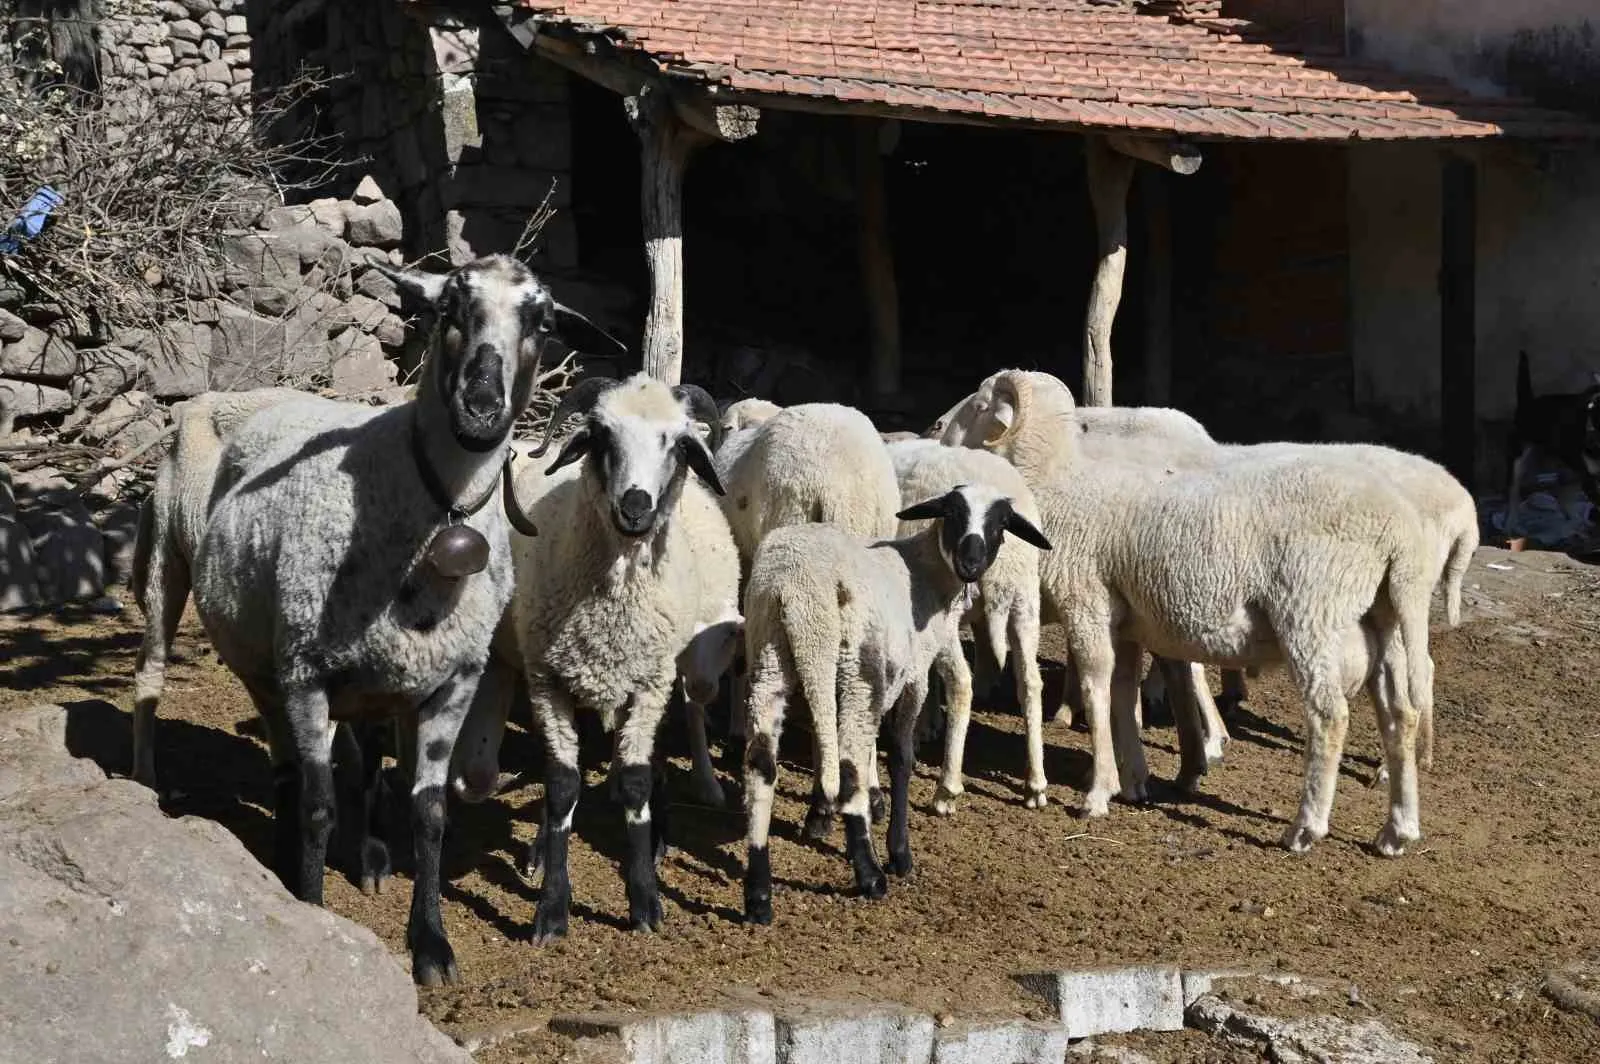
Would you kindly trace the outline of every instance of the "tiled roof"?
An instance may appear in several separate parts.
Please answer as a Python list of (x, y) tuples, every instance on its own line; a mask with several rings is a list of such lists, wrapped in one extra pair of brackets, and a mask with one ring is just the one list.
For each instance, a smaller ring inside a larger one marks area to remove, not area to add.
[(753, 102), (775, 95), (890, 107), (926, 119), (982, 117), (1070, 127), (1175, 133), (1198, 139), (1223, 138), (1313, 140), (1600, 136), (1600, 125), (1517, 101), (1472, 96), (1444, 82), (1399, 75), (1389, 69), (1334, 57), (1301, 55), (1248, 36), (1246, 24), (1212, 17), (1219, 5), (1201, 0), (1168, 0), (1135, 6), (1117, 0), (512, 0), (526, 16), (548, 29), (606, 38), (622, 52), (636, 52), (660, 69), (706, 81)]

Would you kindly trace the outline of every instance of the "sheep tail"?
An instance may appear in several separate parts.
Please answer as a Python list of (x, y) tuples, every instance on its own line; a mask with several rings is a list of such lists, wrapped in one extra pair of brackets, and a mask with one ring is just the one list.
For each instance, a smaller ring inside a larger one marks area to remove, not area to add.
[(781, 611), (784, 628), (788, 634), (795, 670), (801, 691), (809, 707), (819, 757), (816, 769), (823, 793), (831, 802), (837, 799), (840, 783), (840, 754), (837, 694), (837, 673), (842, 631), (839, 613), (832, 602), (819, 601), (819, 596), (802, 594), (782, 600)]
[(1461, 604), (1463, 583), (1478, 543), (1477, 528), (1475, 522), (1471, 528), (1463, 530), (1453, 541), (1444, 572), (1446, 617), (1448, 625), (1452, 627), (1459, 626), (1461, 619)]
[(154, 492), (143, 501), (140, 509), (130, 573), (130, 584), (135, 599), (141, 609), (145, 608), (145, 595), (148, 584), (149, 565), (155, 536), (155, 496)]

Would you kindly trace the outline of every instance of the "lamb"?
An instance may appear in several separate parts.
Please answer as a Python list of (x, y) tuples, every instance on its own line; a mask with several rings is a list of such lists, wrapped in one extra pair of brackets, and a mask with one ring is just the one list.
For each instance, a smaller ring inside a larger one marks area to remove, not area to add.
[[(1117, 782), (1109, 715), (1113, 683), (1131, 705), (1129, 651), (1138, 646), (1177, 660), (1239, 666), (1286, 661), (1307, 703), (1306, 781), (1298, 814), (1283, 836), (1284, 846), (1299, 853), (1326, 835), (1348, 712), (1342, 667), (1345, 639), (1359, 624), (1371, 629), (1394, 699), (1378, 707), (1390, 773), (1391, 813), (1375, 844), (1380, 853), (1396, 855), (1418, 837), (1415, 747), (1418, 713), (1431, 699), (1427, 616), (1434, 552), (1411, 506), (1388, 486), (1282, 452), (1224, 463), (1213, 469), (1166, 477), (1141, 467), (1082, 461), (1071, 429), (1072, 397), (1059, 382), (1009, 370), (987, 380), (974, 398), (978, 418), (960, 443), (1009, 457), (1033, 486), (1047, 534), (1057, 545), (1040, 569), (1044, 612), (1062, 622), (1076, 664), (1094, 743), (1094, 782), (1085, 803), (1089, 815), (1104, 815)], [(1127, 754), (1129, 735), (1116, 743)]]
[[(428, 308), (429, 340), (415, 400), (383, 410), (303, 396), (259, 411), (227, 438), (218, 466), (211, 512), (194, 561), (194, 604), (220, 659), (241, 679), (268, 728), (276, 784), (277, 872), (303, 901), (321, 904), (324, 861), (335, 805), (329, 750), (336, 723), (415, 715), (416, 752), (411, 814), (416, 867), (408, 932), (415, 981), (428, 986), (456, 980), (458, 968), (439, 915), (440, 853), (445, 821), (445, 789), (455, 741), (475, 695), (497, 625), (512, 594), (512, 565), (506, 515), (497, 503), (512, 425), (531, 397), (541, 352), (550, 337), (595, 353), (625, 353), (618, 343), (558, 301), (526, 267), (508, 256), (488, 256), (441, 276), (379, 267), (408, 299)], [(374, 847), (366, 875), (378, 881), (389, 869)]]
[[(1007, 540), (978, 583), (978, 601), (963, 617), (973, 630), (975, 642), (986, 645), (993, 660), (1003, 668), (1009, 653), (1014, 655), (1018, 702), (1027, 721), (1028, 765), (1025, 806), (1040, 809), (1047, 803), (1044, 765), (1042, 683), (1037, 659), (1040, 634), (1038, 553), (1024, 543)], [(908, 506), (966, 483), (986, 485), (1010, 499), (1017, 513), (1036, 527), (1041, 523), (1033, 495), (1022, 475), (1008, 461), (982, 451), (944, 447), (934, 441), (918, 439), (890, 444), (888, 450), (898, 478), (902, 503)], [(943, 770), (932, 808), (938, 815), (949, 815), (956, 797), (963, 793), (962, 764), (971, 704), (971, 684), (947, 692), (949, 717)], [(905, 537), (921, 530), (921, 523), (901, 522), (898, 535)]]
[(750, 397), (729, 403), (723, 411), (720, 421), (722, 432), (728, 434), (762, 423), (780, 411), (782, 407), (768, 400), (755, 397)]
[(887, 885), (872, 848), (864, 766), (876, 760), (875, 741), (880, 721), (893, 709), (895, 716), (889, 754), (890, 780), (889, 872), (906, 876), (912, 868), (907, 819), (913, 729), (927, 692), (929, 670), (935, 668), (953, 691), (965, 669), (959, 641), (960, 617), (970, 607), (974, 586), (993, 562), (1006, 531), (1046, 551), (1051, 544), (1003, 495), (984, 485), (966, 485), (898, 512), (899, 520), (934, 522), (911, 537), (873, 543), (830, 525), (810, 524), (780, 528), (766, 537), (755, 555), (746, 591), (746, 651), (751, 669), (745, 778), (748, 818), (745, 908), (747, 920), (765, 925), (773, 918), (769, 832), (782, 719), (790, 699), (804, 694), (820, 753), (817, 776), (826, 802), (839, 802), (845, 820), (848, 854), (861, 894), (882, 897)]
[[(628, 835), (624, 869), (631, 927), (651, 932), (663, 921), (655, 863), (665, 848), (667, 807), (659, 775), (653, 771), (654, 740), (687, 649), (710, 615), (737, 618), (737, 572), (731, 534), (711, 493), (723, 492), (710, 452), (695, 428), (695, 420), (717, 423), (714, 404), (704, 392), (689, 385), (672, 389), (640, 373), (621, 382), (593, 378), (570, 391), (553, 418), (546, 446), (568, 414), (582, 414), (584, 423), (568, 437), (548, 475), (583, 460), (580, 474), (556, 479), (534, 502), (532, 516), (542, 535), (516, 540), (516, 585), (512, 615), (535, 718), (543, 731), (547, 752), (545, 808), (536, 861), (545, 873), (533, 928), (539, 942), (553, 941), (567, 931), (571, 892), (566, 854), (579, 790), (577, 711), (596, 713), (606, 731), (616, 734), (614, 765)], [(687, 478), (692, 470), (707, 487)]]

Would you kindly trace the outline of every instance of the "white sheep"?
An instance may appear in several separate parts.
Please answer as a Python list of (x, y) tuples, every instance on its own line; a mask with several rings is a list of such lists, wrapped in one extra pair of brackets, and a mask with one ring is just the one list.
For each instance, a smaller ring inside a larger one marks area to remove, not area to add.
[(749, 397), (729, 403), (722, 413), (720, 422), (723, 433), (728, 434), (753, 426), (767, 420), (783, 408), (777, 404), (768, 400), (756, 397)]
[[(975, 642), (987, 648), (989, 657), (1002, 669), (1010, 655), (1014, 662), (1017, 698), (1027, 723), (1028, 767), (1025, 806), (1040, 809), (1047, 803), (1044, 764), (1042, 682), (1038, 664), (1040, 627), (1038, 551), (1023, 541), (1006, 540), (978, 584), (978, 598), (963, 619), (972, 627)], [(1016, 512), (1036, 527), (1041, 522), (1033, 495), (1021, 473), (1003, 458), (979, 450), (945, 447), (935, 441), (918, 439), (889, 444), (888, 449), (899, 482), (901, 503), (908, 506), (968, 483), (990, 487), (1011, 500)], [(971, 705), (971, 689), (964, 692), (947, 691), (948, 711), (944, 765), (933, 806), (935, 813), (947, 815), (964, 789), (962, 765)], [(903, 538), (922, 530), (923, 522), (901, 522), (897, 533)]]
[(900, 521), (934, 521), (932, 526), (908, 538), (874, 542), (822, 523), (784, 527), (769, 534), (757, 549), (746, 591), (746, 651), (751, 669), (745, 780), (748, 817), (748, 857), (745, 893), (746, 919), (770, 924), (772, 913), (769, 831), (782, 721), (789, 702), (802, 694), (808, 706), (819, 753), (817, 776), (825, 802), (839, 805), (845, 820), (848, 854), (860, 892), (869, 898), (883, 895), (887, 885), (872, 849), (866, 766), (876, 760), (876, 735), (883, 716), (896, 712), (889, 752), (890, 778), (889, 871), (902, 876), (912, 871), (907, 818), (913, 732), (933, 668), (953, 692), (968, 681), (959, 639), (960, 619), (1007, 531), (1047, 551), (1051, 544), (998, 493), (985, 486), (967, 485), (898, 512)]
[(501, 486), (511, 428), (531, 397), (542, 349), (551, 336), (588, 352), (622, 352), (619, 344), (555, 300), (529, 269), (507, 256), (489, 256), (439, 276), (382, 268), (406, 297), (427, 307), (431, 328), (415, 400), (385, 410), (306, 397), (262, 409), (226, 438), (210, 515), (194, 561), (194, 605), (220, 659), (242, 680), (268, 729), (276, 782), (279, 874), (302, 900), (321, 904), (325, 853), (335, 805), (329, 750), (336, 722), (415, 715), (417, 748), (411, 819), (416, 868), (408, 933), (415, 981), (430, 986), (456, 979), (456, 964), (439, 913), (440, 855), (452, 752), (512, 589), (512, 566)]
[[(1395, 692), (1394, 704), (1379, 707), (1391, 780), (1391, 812), (1375, 846), (1392, 856), (1420, 836), (1416, 797), (1415, 745), (1418, 710), (1431, 700), (1427, 618), (1433, 545), (1426, 540), (1412, 507), (1390, 487), (1287, 454), (1229, 462), (1209, 470), (1164, 476), (1147, 467), (1083, 461), (1071, 429), (1074, 404), (1069, 390), (1053, 379), (1009, 370), (986, 380), (976, 395), (977, 419), (961, 442), (1009, 457), (1033, 486), (1046, 531), (1057, 548), (1041, 563), (1044, 611), (1062, 622), (1078, 671), (1094, 744), (1094, 782), (1085, 803), (1090, 815), (1103, 815), (1118, 781), (1109, 716), (1114, 681), (1123, 704), (1132, 707), (1130, 648), (1140, 647), (1177, 660), (1236, 666), (1286, 661), (1307, 703), (1306, 779), (1300, 810), (1284, 836), (1284, 845), (1299, 853), (1326, 835), (1348, 713), (1342, 669), (1345, 638), (1359, 625), (1371, 626)], [(1125, 765), (1139, 756), (1137, 734), (1116, 741)]]
[[(579, 788), (577, 711), (593, 712), (616, 741), (613, 763), (629, 841), (624, 866), (630, 923), (637, 930), (655, 930), (663, 919), (654, 864), (666, 846), (666, 801), (653, 761), (656, 734), (681, 666), (680, 657), (712, 617), (737, 618), (737, 577), (731, 533), (708, 489), (687, 475), (690, 470), (716, 493), (723, 492), (711, 457), (693, 422), (716, 422), (715, 406), (702, 390), (687, 385), (673, 389), (640, 373), (622, 382), (587, 380), (568, 393), (552, 420), (547, 444), (569, 413), (585, 417), (548, 470), (552, 481), (541, 491), (527, 490), (540, 536), (515, 540), (517, 585), (511, 613), (534, 712), (547, 746), (544, 817), (535, 861), (544, 873), (534, 932), (541, 943), (565, 935), (570, 907), (567, 849)], [(552, 475), (582, 460), (578, 475), (557, 478)]]

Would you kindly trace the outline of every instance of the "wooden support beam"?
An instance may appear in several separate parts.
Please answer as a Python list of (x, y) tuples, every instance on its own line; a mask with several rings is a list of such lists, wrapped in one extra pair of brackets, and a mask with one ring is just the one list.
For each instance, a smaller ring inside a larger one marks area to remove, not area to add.
[(860, 215), (859, 242), (859, 259), (867, 305), (871, 350), (869, 393), (875, 402), (891, 400), (900, 393), (902, 357), (897, 287), (889, 228), (880, 143), (882, 124), (878, 119), (860, 118), (852, 120)]
[(636, 95), (623, 98), (629, 121), (641, 141), (641, 207), (646, 258), (651, 280), (651, 292), (643, 339), (643, 369), (658, 380), (675, 385), (681, 382), (683, 335), (682, 193), (684, 174), (691, 151), (708, 140), (705, 134), (681, 122), (666, 91), (648, 84)]
[(1477, 188), (1475, 160), (1447, 152), (1442, 159), (1440, 272), (1439, 279), (1441, 342), (1441, 409), (1442, 447), (1446, 466), (1470, 491), (1474, 487), (1476, 459), (1476, 405), (1475, 394), (1476, 350), (1475, 261)]
[(1112, 404), (1112, 327), (1121, 298), (1127, 251), (1127, 196), (1134, 168), (1134, 159), (1112, 149), (1102, 137), (1092, 136), (1085, 138), (1088, 184), (1096, 222), (1098, 263), (1090, 294), (1085, 324), (1082, 402), (1088, 406), (1108, 406)]
[(1198, 148), (1192, 144), (1173, 138), (1110, 134), (1105, 137), (1106, 143), (1117, 152), (1181, 175), (1192, 175), (1198, 171), (1202, 163), (1202, 156)]
[(670, 98), (672, 108), (680, 122), (712, 139), (731, 142), (745, 139), (756, 134), (760, 110), (747, 104), (715, 102), (705, 90), (686, 86), (667, 88), (665, 82), (620, 60), (607, 61), (591, 53), (578, 43), (558, 39), (541, 33), (531, 37), (531, 48), (539, 55), (564, 68), (625, 97), (638, 96), (647, 85), (655, 86)]
[(1171, 402), (1172, 294), (1173, 262), (1170, 200), (1165, 175), (1157, 170), (1141, 168), (1138, 177), (1144, 238), (1142, 271), (1145, 318), (1143, 358), (1144, 384), (1142, 401), (1145, 405), (1164, 406)]

